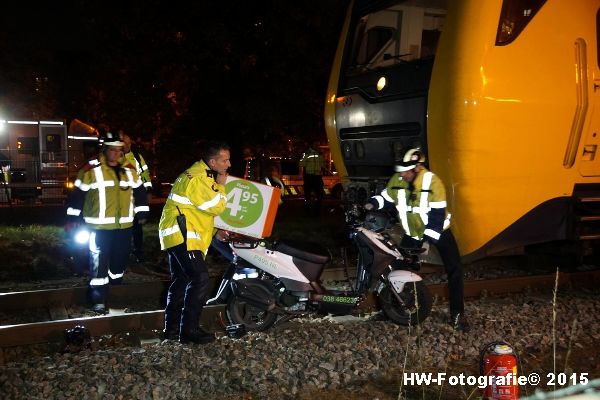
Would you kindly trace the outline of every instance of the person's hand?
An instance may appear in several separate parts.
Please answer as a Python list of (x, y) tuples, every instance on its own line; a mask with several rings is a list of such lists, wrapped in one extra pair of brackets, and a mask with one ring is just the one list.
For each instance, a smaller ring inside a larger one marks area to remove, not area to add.
[(365, 203), (363, 207), (366, 211), (370, 211), (374, 209), (374, 205), (370, 203)]
[(225, 241), (229, 239), (230, 233), (229, 231), (218, 229), (215, 235), (216, 238), (220, 241)]
[(218, 173), (216, 177), (216, 181), (218, 184), (225, 185), (226, 180), (228, 175), (227, 173), (222, 174)]

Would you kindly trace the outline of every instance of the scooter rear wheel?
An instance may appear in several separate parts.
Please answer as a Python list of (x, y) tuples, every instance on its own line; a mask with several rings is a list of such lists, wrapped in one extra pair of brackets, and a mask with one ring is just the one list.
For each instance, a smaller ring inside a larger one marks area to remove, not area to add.
[[(269, 328), (275, 323), (278, 314), (263, 310), (255, 306), (249, 304), (244, 300), (233, 295), (228, 302), (226, 311), (229, 321), (233, 324), (243, 324), (248, 331), (263, 331)], [(270, 296), (271, 294), (265, 287), (251, 282), (246, 282), (247, 287), (251, 287), (253, 291), (260, 293), (262, 291), (266, 297)]]
[(399, 302), (392, 290), (389, 286), (385, 286), (381, 291), (379, 295), (380, 304), (387, 317), (394, 322), (401, 325), (417, 325), (424, 321), (431, 313), (432, 303), (431, 293), (422, 280), (414, 282), (407, 282), (399, 295), (403, 302)]

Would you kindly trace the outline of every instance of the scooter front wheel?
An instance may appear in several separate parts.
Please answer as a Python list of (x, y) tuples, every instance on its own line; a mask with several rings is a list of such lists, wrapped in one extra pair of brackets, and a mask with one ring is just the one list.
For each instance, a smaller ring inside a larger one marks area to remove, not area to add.
[[(236, 296), (232, 296), (228, 302), (226, 311), (229, 321), (233, 324), (244, 324), (247, 331), (263, 331), (269, 328), (276, 322), (277, 314), (262, 309), (247, 303), (246, 301)], [(258, 294), (262, 291), (265, 295), (265, 297), (272, 295), (264, 286), (248, 282), (245, 284)]]
[(394, 322), (401, 325), (417, 325), (424, 321), (431, 313), (432, 303), (431, 293), (423, 281), (418, 281), (414, 282), (407, 282), (399, 296), (401, 300), (400, 302), (390, 287), (386, 285), (381, 291), (379, 295), (380, 304), (387, 317)]

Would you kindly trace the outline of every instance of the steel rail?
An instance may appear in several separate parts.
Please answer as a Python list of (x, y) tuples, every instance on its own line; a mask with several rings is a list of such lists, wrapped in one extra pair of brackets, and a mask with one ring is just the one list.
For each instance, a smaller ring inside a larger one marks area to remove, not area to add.
[[(88, 287), (73, 287), (69, 288), (50, 289), (0, 293), (0, 310), (5, 311), (14, 311), (28, 309), (33, 309), (48, 308), (60, 306), (81, 305), (85, 305), (87, 301)], [(129, 300), (142, 299), (157, 297), (164, 294), (169, 285), (169, 281), (159, 280), (154, 281), (142, 282), (111, 286), (110, 291), (110, 300), (119, 303), (124, 303)]]
[[(78, 325), (82, 325), (89, 329), (91, 336), (97, 336), (127, 332), (146, 332), (162, 330), (164, 322), (164, 310), (139, 312), (89, 317), (14, 325), (0, 326), (0, 348), (29, 345), (43, 343), (60, 342), (63, 338), (64, 330), (72, 328)], [(205, 306), (202, 315), (202, 324), (209, 331), (223, 330), (221, 320), (224, 316), (225, 305)]]
[[(163, 325), (164, 310), (149, 311), (70, 319), (14, 325), (0, 326), (0, 348), (59, 341), (62, 337), (63, 331), (78, 325), (85, 325), (94, 336), (124, 332), (144, 332), (161, 330)], [(579, 272), (559, 272), (555, 274), (537, 275), (465, 282), (465, 297), (469, 298), (481, 296), (485, 294), (506, 294), (520, 292), (526, 289), (553, 289), (558, 278), (558, 288), (573, 287), (581, 288), (585, 287), (596, 288), (600, 286), (600, 270)], [(223, 329), (224, 305), (205, 306), (202, 318), (204, 326), (209, 330), (216, 331)], [(447, 284), (433, 284), (428, 286), (432, 294), (441, 298), (448, 298)], [(146, 288), (158, 288), (166, 282), (154, 282), (146, 284)], [(144, 285), (140, 285), (141, 292)]]

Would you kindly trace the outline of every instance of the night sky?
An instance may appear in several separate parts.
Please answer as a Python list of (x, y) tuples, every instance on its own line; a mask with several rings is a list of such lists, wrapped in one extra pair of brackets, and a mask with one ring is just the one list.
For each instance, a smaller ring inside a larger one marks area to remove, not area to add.
[(322, 114), (327, 82), (347, 4), (346, 0), (272, 1), (213, 1), (179, 2), (155, 0), (120, 2), (74, 0), (42, 4), (26, 1), (3, 4), (0, 33), (0, 117), (11, 119), (78, 119), (95, 126), (105, 124), (113, 128), (124, 128), (148, 148), (152, 142), (158, 158), (184, 164), (194, 159), (203, 140), (214, 137), (229, 141), (237, 152), (248, 145), (280, 154), (284, 149), (279, 147), (290, 138), (297, 140), (325, 139)]

